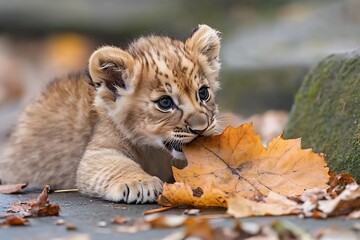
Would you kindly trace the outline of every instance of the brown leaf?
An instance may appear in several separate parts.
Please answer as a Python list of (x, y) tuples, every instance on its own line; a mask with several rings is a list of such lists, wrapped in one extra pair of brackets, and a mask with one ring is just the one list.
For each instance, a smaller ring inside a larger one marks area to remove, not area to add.
[(341, 193), (345, 188), (348, 184), (356, 182), (356, 180), (349, 174), (344, 173), (340, 174), (336, 174), (333, 172), (329, 172), (330, 176), (329, 182), (330, 188), (328, 189), (328, 193), (335, 197)]
[(184, 240), (185, 239), (191, 238), (197, 239), (210, 240), (214, 239), (215, 231), (215, 229), (205, 220), (198, 220), (194, 218), (192, 218), (186, 223), (185, 234)]
[(13, 215), (9, 215), (9, 217), (8, 215), (4, 221), (0, 223), (0, 226), (25, 226), (28, 221), (27, 219)]
[(12, 212), (16, 213), (18, 212), (22, 215), (26, 217), (34, 217), (59, 215), (60, 208), (59, 205), (55, 204), (50, 204), (48, 198), (48, 196), (49, 186), (45, 186), (45, 187), (42, 192), (37, 196), (39, 197), (28, 199), (28, 200), (24, 202), (18, 201), (14, 202), (8, 212)]
[(7, 194), (16, 193), (20, 191), (25, 188), (28, 184), (29, 183), (22, 183), (18, 184), (2, 185), (0, 185), (0, 193)]
[(228, 199), (228, 208), (227, 213), (232, 215), (237, 218), (252, 216), (282, 215), (297, 214), (300, 212), (298, 208), (298, 203), (288, 199), (284, 196), (271, 191), (268, 195), (261, 198), (252, 200), (244, 197), (241, 193), (237, 193)]
[(118, 217), (113, 218), (111, 222), (115, 224), (122, 224), (127, 222), (129, 220), (123, 217), (118, 216)]
[(351, 212), (347, 215), (346, 219), (359, 219), (360, 221), (360, 209), (356, 210), (355, 210)]
[(69, 231), (72, 231), (77, 230), (77, 226), (71, 223), (66, 223), (65, 225), (65, 229)]
[(198, 138), (185, 147), (184, 152), (188, 162), (188, 166), (181, 170), (173, 167), (174, 178), (178, 182), (173, 185), (165, 184), (163, 192), (158, 201), (159, 205), (170, 206), (188, 204), (200, 207), (217, 206), (226, 207), (225, 200), (229, 194), (235, 193), (251, 200), (259, 194), (267, 196), (271, 191), (286, 196), (299, 195), (303, 193), (305, 189), (309, 189), (317, 187), (327, 189), (327, 183), (329, 179), (328, 170), (323, 154), (315, 154), (309, 149), (301, 150), (301, 139), (285, 140), (281, 138), (273, 139), (266, 149), (262, 144), (260, 138), (254, 134), (252, 124), (244, 124), (237, 128), (228, 127), (221, 135), (217, 136)]
[(144, 221), (149, 224), (153, 228), (170, 228), (182, 226), (187, 220), (188, 222), (189, 217), (185, 215), (162, 215), (157, 213), (155, 214), (148, 215), (144, 217)]
[(318, 202), (318, 209), (329, 216), (334, 216), (347, 214), (351, 212), (360, 208), (360, 187), (359, 185), (355, 183), (350, 183), (352, 184), (347, 185), (345, 189), (335, 198), (330, 200), (322, 200)]

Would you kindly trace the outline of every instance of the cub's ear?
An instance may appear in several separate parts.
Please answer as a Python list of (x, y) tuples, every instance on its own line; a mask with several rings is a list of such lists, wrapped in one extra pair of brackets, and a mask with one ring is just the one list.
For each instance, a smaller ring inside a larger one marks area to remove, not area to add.
[(215, 81), (218, 75), (220, 68), (219, 56), (220, 50), (220, 32), (206, 25), (199, 25), (197, 29), (193, 33), (185, 42), (186, 47), (190, 49), (193, 53), (197, 55), (204, 72), (209, 80), (213, 80)]
[(117, 47), (106, 46), (100, 48), (93, 53), (90, 58), (89, 63), (89, 73), (91, 78), (95, 85), (100, 85), (101, 83), (105, 83), (105, 85), (111, 92), (119, 94), (119, 91), (124, 92), (132, 88), (133, 81), (132, 80), (133, 76), (134, 60), (132, 56), (127, 52)]

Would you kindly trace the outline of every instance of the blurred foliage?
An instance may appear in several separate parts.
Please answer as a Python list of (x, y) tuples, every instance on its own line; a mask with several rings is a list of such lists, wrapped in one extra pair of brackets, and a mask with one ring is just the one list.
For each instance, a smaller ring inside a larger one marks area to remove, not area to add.
[(219, 101), (221, 105), (232, 112), (239, 113), (245, 116), (260, 112), (266, 111), (268, 109), (280, 109), (285, 110), (290, 109), (293, 102), (293, 97), (300, 85), (303, 77), (308, 70), (308, 66), (287, 66), (287, 67), (255, 69), (227, 70), (223, 71), (221, 75), (221, 89), (219, 93)]

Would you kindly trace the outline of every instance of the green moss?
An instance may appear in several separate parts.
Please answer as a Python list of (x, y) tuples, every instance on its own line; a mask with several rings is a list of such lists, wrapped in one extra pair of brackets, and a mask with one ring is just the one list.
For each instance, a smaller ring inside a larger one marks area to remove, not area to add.
[(329, 167), (336, 172), (348, 172), (360, 181), (360, 90), (360, 53), (352, 53), (350, 54), (332, 55), (321, 62), (313, 70), (308, 73), (295, 97), (296, 102), (293, 106), (288, 123), (285, 130), (285, 138), (292, 138), (302, 137), (302, 143), (304, 148), (312, 148), (317, 152), (322, 152), (326, 154)]
[(301, 101), (303, 99), (303, 95), (299, 93), (298, 92), (295, 96), (295, 103)]
[(319, 91), (320, 87), (320, 82), (315, 82), (317, 83), (312, 84), (310, 89), (307, 94), (307, 97), (314, 99), (317, 95)]

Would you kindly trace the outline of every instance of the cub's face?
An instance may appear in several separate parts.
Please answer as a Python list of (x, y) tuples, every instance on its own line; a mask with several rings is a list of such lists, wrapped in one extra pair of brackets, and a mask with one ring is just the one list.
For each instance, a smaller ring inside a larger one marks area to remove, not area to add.
[(164, 37), (153, 36), (140, 38), (129, 46), (127, 51), (112, 47), (104, 47), (96, 51), (90, 59), (89, 70), (93, 81), (99, 85), (96, 96), (95, 103), (97, 107), (105, 109), (110, 116), (127, 138), (139, 145), (152, 145), (168, 149), (174, 157), (181, 158), (182, 146), (200, 135), (211, 135), (215, 133), (217, 125), (216, 116), (218, 112), (215, 100), (215, 94), (218, 87), (217, 79), (220, 67), (219, 60), (220, 40), (217, 31), (205, 25), (200, 25), (198, 29), (184, 42)]

